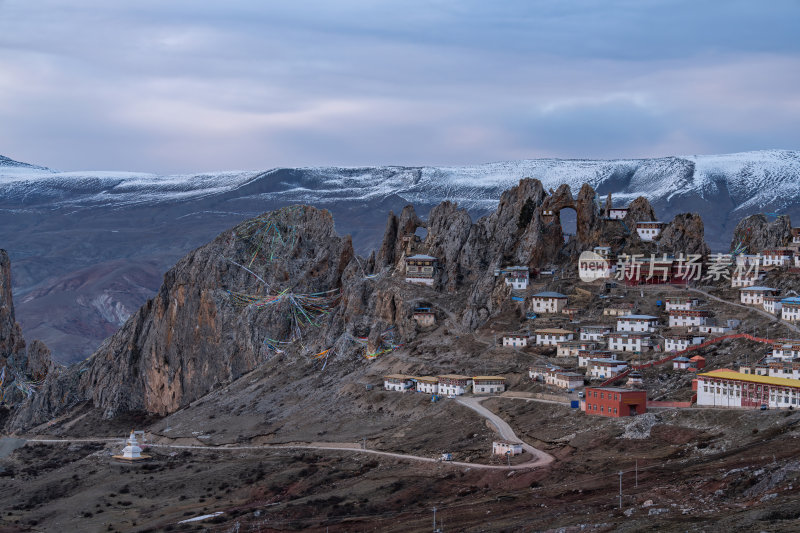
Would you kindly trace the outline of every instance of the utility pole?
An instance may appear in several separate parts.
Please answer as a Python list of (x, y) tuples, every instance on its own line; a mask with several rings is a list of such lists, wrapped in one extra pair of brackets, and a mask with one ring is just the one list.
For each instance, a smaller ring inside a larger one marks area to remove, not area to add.
[(366, 437), (363, 437), (362, 440), (362, 449), (366, 450)]
[(434, 505), (433, 510), (433, 532), (436, 533), (436, 513), (437, 509)]
[(622, 478), (623, 472), (619, 470), (619, 509), (622, 509)]
[(635, 466), (635, 487), (639, 488), (638, 487), (638, 459), (636, 459)]

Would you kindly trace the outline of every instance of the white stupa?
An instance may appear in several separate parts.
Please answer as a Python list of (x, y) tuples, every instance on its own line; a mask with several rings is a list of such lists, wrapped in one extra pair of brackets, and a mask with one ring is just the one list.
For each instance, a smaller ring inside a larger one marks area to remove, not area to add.
[(142, 449), (139, 445), (135, 435), (135, 431), (132, 429), (130, 435), (126, 441), (126, 446), (122, 449), (122, 454), (113, 456), (114, 459), (129, 461), (135, 461), (149, 459), (150, 456), (141, 454)]

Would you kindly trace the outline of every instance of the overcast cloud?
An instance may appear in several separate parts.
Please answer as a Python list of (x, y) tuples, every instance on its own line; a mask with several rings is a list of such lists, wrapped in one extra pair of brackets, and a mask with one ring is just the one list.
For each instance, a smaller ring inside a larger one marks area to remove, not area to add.
[(796, 149), (800, 142), (800, 41), (797, 37), (800, 3), (794, 1), (748, 2), (726, 1), (532, 1), (490, 2), (443, 0), (390, 2), (343, 0), (320, 2), (98, 0), (0, 0), (0, 155), (62, 169), (116, 169), (170, 172), (319, 165), (462, 164), (536, 157), (605, 158), (717, 153), (773, 148)]

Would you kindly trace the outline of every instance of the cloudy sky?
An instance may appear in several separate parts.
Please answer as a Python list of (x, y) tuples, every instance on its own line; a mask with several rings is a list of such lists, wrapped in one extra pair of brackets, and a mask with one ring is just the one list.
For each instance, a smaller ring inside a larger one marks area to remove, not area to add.
[(120, 169), (169, 173), (223, 169), (255, 169), (282, 166), (405, 164), (463, 164), (538, 157), (605, 158), (720, 153), (771, 148), (800, 149), (800, 40), (797, 36), (800, 2), (621, 0), (574, 1), (360, 0), (274, 2), (259, 0), (198, 1), (194, 0), (0, 0), (0, 154), (60, 169)]

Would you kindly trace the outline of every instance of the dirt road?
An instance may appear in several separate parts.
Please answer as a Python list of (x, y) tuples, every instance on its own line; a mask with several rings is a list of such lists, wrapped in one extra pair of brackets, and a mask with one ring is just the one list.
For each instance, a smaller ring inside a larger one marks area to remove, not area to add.
[(512, 442), (521, 442), (524, 450), (528, 452), (533, 456), (532, 460), (520, 466), (532, 467), (535, 466), (543, 466), (552, 462), (555, 459), (550, 455), (533, 447), (519, 439), (511, 427), (500, 417), (481, 405), (484, 398), (466, 397), (461, 397), (455, 401), (474, 411), (490, 421), (500, 436), (505, 440)]
[[(318, 443), (306, 443), (275, 445), (268, 444), (258, 445), (221, 445), (217, 446), (205, 445), (154, 443), (147, 444), (152, 448), (193, 449), (201, 449), (219, 451), (256, 450), (294, 449), (307, 449), (329, 451), (338, 451), (362, 453), (407, 460), (481, 469), (522, 470), (544, 466), (554, 461), (552, 456), (525, 443), (522, 443), (525, 450), (531, 454), (532, 460), (516, 465), (491, 465), (453, 461), (442, 461), (438, 458), (396, 453), (362, 448), (357, 444), (340, 442)], [(522, 442), (506, 422), (480, 404), (484, 398), (459, 398), (457, 401), (490, 421), (502, 439), (514, 442)], [(63, 439), (29, 438), (26, 442), (33, 443), (57, 443), (122, 441), (122, 438), (97, 438)]]

